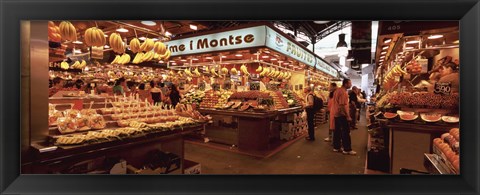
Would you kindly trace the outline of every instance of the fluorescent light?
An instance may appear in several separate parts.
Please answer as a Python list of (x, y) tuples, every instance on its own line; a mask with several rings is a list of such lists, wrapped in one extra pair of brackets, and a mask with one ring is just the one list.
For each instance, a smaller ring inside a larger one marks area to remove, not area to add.
[(264, 50), (264, 53), (270, 53), (270, 51), (266, 50)]
[(195, 30), (199, 29), (198, 28), (196, 25), (190, 24), (189, 27), (190, 25), (190, 29)]
[(198, 59), (197, 58), (193, 58), (192, 60), (197, 61)]
[(406, 44), (412, 44), (419, 43), (419, 40), (414, 40), (410, 41), (407, 41)]
[(165, 62), (161, 60), (160, 62), (159, 60), (159, 63), (163, 63)]
[(315, 24), (325, 24), (331, 21), (314, 21)]
[(104, 48), (108, 48), (107, 49), (111, 47), (107, 45), (105, 45)]
[(148, 38), (144, 37), (141, 37), (137, 39), (144, 41)]
[(436, 39), (441, 38), (444, 36), (442, 35), (432, 35), (427, 38), (429, 39)]
[(83, 44), (83, 42), (76, 40), (77, 41), (73, 41), (72, 43), (77, 44)]
[(388, 52), (384, 51), (380, 53), (382, 55), (387, 53)]
[(370, 65), (368, 64), (362, 64), (362, 68), (364, 68)]
[(291, 64), (288, 66), (292, 67), (295, 65)]
[(414, 49), (414, 47), (406, 47), (405, 49), (407, 50)]
[(384, 50), (385, 50), (389, 48), (389, 46), (385, 46), (381, 49)]
[(188, 61), (186, 59), (181, 59), (180, 61), (184, 62)]
[(82, 53), (80, 49), (76, 50), (74, 50), (74, 54), (75, 53), (81, 54)]
[(156, 22), (152, 21), (141, 21), (142, 24), (149, 26), (155, 26), (156, 24)]
[(227, 58), (227, 56), (221, 56), (221, 58)]
[(176, 65), (175, 61), (174, 63), (173, 61), (172, 65)]
[(385, 39), (384, 42), (384, 44), (390, 43), (392, 40), (393, 39)]
[(129, 31), (129, 30), (122, 27), (120, 28), (119, 28), (115, 31), (120, 32), (124, 32), (122, 33), (127, 32)]
[(379, 62), (383, 62), (384, 60), (385, 59), (380, 59)]
[(205, 57), (205, 59), (211, 60), (213, 58), (211, 57)]
[(458, 44), (459, 42), (459, 40), (457, 40), (452, 43), (454, 43)]
[(240, 57), (244, 56), (241, 54), (236, 54), (235, 56)]
[(172, 60), (168, 62), (175, 63), (173, 62), (176, 62)]
[(385, 58), (385, 56), (380, 56), (380, 60), (381, 59)]
[(286, 62), (284, 63), (283, 64), (283, 65), (287, 65), (290, 64)]
[(165, 34), (167, 36), (171, 36), (172, 34), (170, 32), (166, 31)]
[(278, 59), (274, 58), (269, 59), (272, 61), (276, 61)]
[(262, 56), (262, 58), (269, 58), (269, 56)]
[(354, 58), (349, 58), (345, 61), (354, 61)]

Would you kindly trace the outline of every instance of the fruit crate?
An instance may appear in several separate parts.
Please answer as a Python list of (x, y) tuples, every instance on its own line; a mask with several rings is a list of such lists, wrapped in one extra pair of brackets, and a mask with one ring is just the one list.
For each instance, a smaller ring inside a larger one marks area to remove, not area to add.
[(444, 169), (450, 171), (450, 173), (454, 174), (458, 174), (459, 172), (453, 166), (450, 161), (447, 160), (447, 158), (443, 152), (437, 146), (433, 145), (433, 151), (435, 155), (436, 153), (436, 157), (439, 162), (441, 162), (441, 167), (442, 165)]

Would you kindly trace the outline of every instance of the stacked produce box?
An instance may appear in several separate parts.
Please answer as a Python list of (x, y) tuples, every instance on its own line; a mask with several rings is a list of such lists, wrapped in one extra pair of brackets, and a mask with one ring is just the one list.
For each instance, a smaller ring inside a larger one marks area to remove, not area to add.
[(323, 108), (322, 110), (321, 108), (319, 112), (315, 114), (314, 123), (315, 121), (316, 126), (319, 125), (326, 123), (327, 121), (326, 113), (326, 109)]
[(304, 112), (300, 112), (298, 113), (294, 113), (290, 114), (287, 116), (288, 122), (283, 123), (281, 124), (280, 139), (283, 140), (287, 140), (285, 141), (291, 140), (306, 133), (308, 131), (307, 126), (306, 114), (302, 113)]

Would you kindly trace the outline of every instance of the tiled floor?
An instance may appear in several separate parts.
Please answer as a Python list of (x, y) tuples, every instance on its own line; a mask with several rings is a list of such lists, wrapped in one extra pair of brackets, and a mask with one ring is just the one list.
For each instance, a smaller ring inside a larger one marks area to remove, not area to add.
[(365, 123), (365, 116), (363, 113), (361, 119), (357, 126), (359, 129), (351, 131), (352, 145), (353, 150), (357, 151), (357, 156), (351, 156), (333, 152), (331, 142), (324, 142), (323, 139), (327, 133), (327, 123), (316, 128), (316, 141), (312, 142), (304, 140), (300, 140), (278, 153), (268, 158), (258, 158), (205, 147), (186, 143), (185, 148), (186, 159), (201, 163), (202, 174), (363, 174), (365, 170), (367, 131)]

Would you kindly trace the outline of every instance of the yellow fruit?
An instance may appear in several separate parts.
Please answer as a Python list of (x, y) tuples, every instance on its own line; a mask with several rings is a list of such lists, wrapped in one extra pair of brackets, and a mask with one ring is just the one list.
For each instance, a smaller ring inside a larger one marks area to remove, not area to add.
[(72, 23), (68, 21), (62, 21), (59, 26), (61, 35), (64, 40), (74, 41), (77, 39), (76, 30)]
[(160, 55), (164, 55), (166, 52), (166, 47), (164, 43), (160, 42), (156, 42), (154, 45), (154, 52)]
[(105, 39), (103, 31), (95, 27), (93, 27), (86, 30), (84, 35), (85, 43), (87, 46), (91, 46), (102, 47), (106, 44), (106, 39)]
[(259, 66), (256, 70), (256, 72), (262, 72), (263, 68), (260, 64)]
[(137, 38), (133, 38), (130, 42), (129, 47), (130, 45), (130, 50), (134, 53), (136, 53), (140, 51), (140, 42)]

